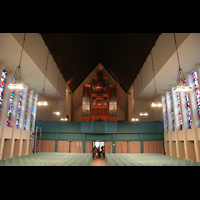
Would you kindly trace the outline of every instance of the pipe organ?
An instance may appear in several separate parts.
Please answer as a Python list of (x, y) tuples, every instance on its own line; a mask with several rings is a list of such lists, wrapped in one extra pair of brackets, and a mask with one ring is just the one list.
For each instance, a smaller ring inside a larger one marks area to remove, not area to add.
[(116, 86), (114, 85), (108, 85), (108, 82), (107, 77), (103, 77), (103, 70), (97, 70), (97, 77), (93, 77), (92, 80), (92, 85), (84, 85), (83, 88), (82, 109), (82, 122), (92, 121), (118, 122), (117, 121), (117, 103)]

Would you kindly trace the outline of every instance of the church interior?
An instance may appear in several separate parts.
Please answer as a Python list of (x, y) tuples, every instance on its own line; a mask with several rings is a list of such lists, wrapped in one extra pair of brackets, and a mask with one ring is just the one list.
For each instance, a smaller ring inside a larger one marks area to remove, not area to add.
[(0, 166), (129, 166), (200, 166), (200, 92), (198, 80), (200, 76), (200, 33), (195, 33), (0, 33), (0, 72), (1, 76), (0, 95)]

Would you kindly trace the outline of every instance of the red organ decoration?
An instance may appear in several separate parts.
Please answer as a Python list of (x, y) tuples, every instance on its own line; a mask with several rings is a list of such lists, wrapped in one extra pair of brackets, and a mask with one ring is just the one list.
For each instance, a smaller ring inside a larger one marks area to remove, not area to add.
[(92, 85), (84, 85), (83, 88), (82, 110), (82, 122), (85, 122), (90, 121), (88, 122), (98, 121), (113, 122), (117, 122), (117, 105), (116, 86), (114, 85), (108, 85), (108, 82), (107, 77), (103, 77), (103, 70), (97, 70), (97, 77), (93, 77), (92, 80)]

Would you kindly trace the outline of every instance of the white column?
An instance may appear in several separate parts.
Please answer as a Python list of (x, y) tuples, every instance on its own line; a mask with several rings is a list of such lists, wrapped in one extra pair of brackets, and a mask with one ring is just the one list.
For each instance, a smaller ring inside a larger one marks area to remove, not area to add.
[(197, 161), (198, 163), (200, 160), (199, 150), (197, 134), (198, 122), (199, 121), (198, 118), (198, 111), (196, 99), (196, 95), (193, 85), (192, 74), (188, 74), (187, 72), (186, 77), (186, 79), (189, 86), (193, 88), (189, 91), (188, 96), (189, 94), (190, 103), (191, 113), (192, 123), (192, 127), (194, 139), (195, 152)]

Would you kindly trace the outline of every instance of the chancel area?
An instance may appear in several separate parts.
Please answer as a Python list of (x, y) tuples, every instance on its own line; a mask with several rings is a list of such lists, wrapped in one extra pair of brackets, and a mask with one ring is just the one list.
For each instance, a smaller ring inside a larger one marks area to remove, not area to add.
[(200, 33), (194, 33), (0, 33), (0, 73), (1, 77), (0, 92), (0, 166), (7, 166), (91, 166), (195, 166), (200, 165), (200, 92), (199, 88), (200, 70)]

